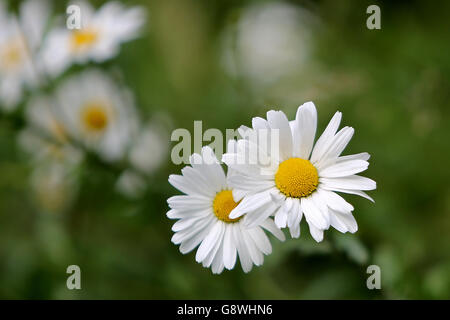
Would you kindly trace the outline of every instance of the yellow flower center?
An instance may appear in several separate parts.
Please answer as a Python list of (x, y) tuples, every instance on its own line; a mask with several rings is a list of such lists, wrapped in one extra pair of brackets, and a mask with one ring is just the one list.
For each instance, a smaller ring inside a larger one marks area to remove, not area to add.
[(14, 69), (18, 66), (19, 66), (22, 60), (22, 51), (19, 43), (18, 40), (17, 41), (13, 41), (3, 48), (2, 52), (1, 57), (0, 57), (2, 61), (0, 61), (1, 65), (3, 65), (3, 68), (8, 69)]
[(234, 201), (231, 190), (224, 190), (218, 193), (217, 193), (215, 198), (213, 202), (213, 209), (214, 213), (218, 219), (228, 223), (233, 223), (239, 221), (241, 217), (234, 219), (230, 219), (229, 216), (230, 212), (239, 204)]
[(100, 132), (104, 130), (108, 125), (109, 119), (107, 111), (104, 105), (99, 103), (88, 103), (84, 108), (82, 114), (82, 121), (86, 129), (90, 131), (96, 132)]
[(89, 29), (85, 29), (87, 30), (77, 30), (73, 31), (71, 39), (72, 50), (79, 50), (90, 46), (97, 40), (98, 36), (97, 32), (95, 30)]
[(319, 179), (317, 169), (307, 160), (299, 158), (290, 158), (290, 159), (283, 161), (279, 166), (275, 176), (275, 182), (278, 189), (286, 196), (295, 198), (299, 198), (308, 196), (316, 190), (319, 183)]
[(52, 119), (50, 123), (50, 131), (53, 136), (60, 142), (67, 142), (68, 140), (66, 130), (62, 123), (54, 119)]

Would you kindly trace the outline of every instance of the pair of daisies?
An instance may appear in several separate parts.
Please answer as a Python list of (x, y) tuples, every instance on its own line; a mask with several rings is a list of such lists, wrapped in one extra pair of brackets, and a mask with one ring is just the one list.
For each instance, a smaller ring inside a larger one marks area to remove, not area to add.
[(244, 272), (249, 272), (253, 265), (261, 266), (265, 255), (271, 254), (272, 248), (265, 230), (283, 242), (285, 237), (281, 229), (288, 228), (293, 239), (300, 237), (300, 225), (303, 215), (308, 225), (311, 236), (318, 242), (323, 241), (324, 231), (332, 227), (343, 233), (357, 231), (357, 223), (352, 214), (354, 207), (337, 193), (343, 193), (359, 195), (373, 201), (364, 191), (375, 190), (376, 184), (373, 180), (357, 175), (368, 168), (369, 154), (363, 153), (345, 156), (341, 155), (354, 133), (354, 128), (345, 127), (338, 131), (342, 116), (341, 112), (336, 112), (321, 136), (314, 145), (317, 123), (317, 112), (313, 102), (307, 102), (298, 108), (295, 120), (289, 121), (284, 112), (271, 110), (267, 114), (267, 120), (256, 116), (252, 121), (252, 128), (242, 126), (239, 130), (242, 139), (228, 141), (227, 151), (221, 159), (228, 167), (227, 175), (210, 147), (203, 147), (201, 154), (193, 154), (190, 158), (190, 165), (182, 169), (182, 175), (171, 175), (168, 182), (185, 194), (171, 197), (168, 201), (170, 209), (166, 215), (171, 219), (178, 219), (171, 229), (175, 232), (171, 240), (185, 254), (198, 247), (195, 259), (205, 267), (211, 267), (213, 273), (218, 274), (225, 269), (233, 269), (239, 259)]
[(54, 79), (60, 75), (73, 64), (84, 64), (88, 62), (101, 63), (118, 55), (120, 44), (135, 38), (139, 35), (139, 31), (145, 20), (145, 13), (141, 7), (126, 8), (117, 1), (108, 2), (96, 10), (86, 1), (73, 1), (69, 4), (78, 6), (81, 29), (68, 29), (66, 25), (66, 12), (60, 12), (60, 19), (52, 19), (52, 13), (49, 0), (26, 0), (20, 6), (18, 15), (9, 12), (4, 2), (0, 1), (0, 108), (6, 111), (13, 111), (20, 103), (26, 89), (33, 91), (45, 82), (47, 78)]

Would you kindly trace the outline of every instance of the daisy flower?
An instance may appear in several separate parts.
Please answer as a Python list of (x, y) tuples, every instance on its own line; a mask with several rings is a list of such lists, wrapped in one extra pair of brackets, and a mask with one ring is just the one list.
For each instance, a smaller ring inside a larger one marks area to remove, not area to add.
[(311, 46), (311, 23), (315, 20), (309, 12), (297, 6), (281, 2), (264, 2), (250, 5), (242, 11), (235, 25), (231, 24), (225, 31), (223, 38), (224, 49), (223, 54), (223, 61), (226, 71), (233, 76), (243, 76), (256, 85), (263, 85), (272, 83), (287, 75), (291, 75), (296, 70), (303, 68), (305, 63), (308, 59)]
[(52, 96), (33, 96), (26, 105), (25, 116), (27, 127), (19, 133), (19, 145), (29, 156), (33, 165), (33, 169), (30, 178), (30, 184), (32, 192), (38, 205), (45, 211), (54, 213), (65, 211), (75, 198), (79, 185), (77, 177), (77, 172), (83, 159), (83, 152), (79, 149), (71, 144), (68, 138), (68, 133), (62, 122), (55, 115), (56, 104)]
[(80, 7), (81, 28), (70, 30), (66, 26), (50, 31), (47, 37), (42, 54), (42, 60), (45, 65), (46, 69), (51, 75), (56, 76), (65, 70), (72, 63), (82, 64), (92, 61), (99, 63), (107, 60), (117, 55), (121, 43), (131, 40), (138, 36), (139, 30), (143, 24), (145, 19), (145, 13), (141, 7), (126, 8), (120, 3), (115, 1), (106, 3), (96, 11), (89, 3), (83, 1), (71, 3)]
[(23, 2), (19, 11), (19, 17), (8, 13), (4, 4), (0, 2), (0, 107), (5, 110), (10, 111), (15, 109), (23, 96), (24, 88), (29, 87), (34, 87), (38, 81), (38, 66), (33, 64), (33, 56), (36, 52), (43, 35), (46, 20), (49, 13), (47, 2), (36, 0), (31, 0)]
[(123, 158), (137, 130), (138, 122), (132, 96), (129, 91), (118, 87), (106, 74), (98, 70), (91, 69), (66, 80), (56, 89), (56, 100), (58, 104), (56, 114), (72, 139), (80, 143), (90, 150), (97, 153), (106, 161), (115, 161)]
[[(274, 214), (274, 221), (279, 228), (288, 227), (293, 238), (300, 237), (300, 223), (304, 214), (313, 238), (318, 242), (323, 241), (323, 231), (331, 226), (343, 233), (357, 231), (357, 224), (352, 214), (354, 207), (336, 192), (354, 194), (373, 200), (363, 191), (376, 189), (376, 184), (373, 180), (357, 175), (368, 168), (369, 154), (365, 153), (343, 156), (341, 154), (353, 136), (354, 129), (347, 126), (337, 132), (342, 116), (341, 112), (336, 113), (314, 146), (317, 122), (317, 112), (313, 102), (307, 102), (298, 108), (295, 120), (290, 122), (283, 112), (270, 110), (267, 114), (267, 120), (259, 117), (253, 118), (252, 128), (241, 127), (240, 132), (244, 139), (239, 140), (235, 150), (223, 155), (223, 161), (238, 173), (231, 178), (229, 182), (233, 190), (234, 201), (241, 201), (231, 212), (229, 218), (234, 219), (241, 218), (245, 213), (244, 223), (250, 227)], [(245, 159), (259, 156), (261, 161), (250, 161)], [(272, 139), (273, 133), (277, 133), (278, 139)]]
[(28, 126), (19, 134), (19, 144), (23, 150), (32, 155), (34, 159), (40, 162), (59, 162), (72, 165), (78, 165), (81, 161), (83, 156), (82, 151), (70, 144), (68, 137), (68, 133), (67, 129), (62, 122), (56, 115), (55, 111), (57, 106), (54, 100), (49, 96), (40, 95), (32, 97), (26, 106), (25, 113), (25, 118)]
[(167, 142), (169, 138), (165, 128), (157, 122), (159, 120), (154, 120), (142, 126), (138, 134), (134, 140), (129, 152), (129, 161), (132, 166), (140, 172), (148, 175), (155, 171), (164, 161), (168, 152), (168, 147)]
[(173, 243), (180, 246), (180, 252), (186, 254), (198, 246), (195, 260), (207, 268), (211, 267), (213, 274), (220, 274), (224, 268), (230, 270), (234, 268), (238, 256), (244, 272), (249, 272), (254, 264), (258, 266), (263, 264), (264, 255), (270, 254), (272, 249), (271, 244), (263, 229), (267, 230), (280, 240), (284, 241), (284, 235), (275, 225), (271, 218), (266, 218), (259, 224), (249, 228), (244, 225), (241, 217), (230, 219), (228, 214), (239, 204), (234, 201), (228, 182), (231, 175), (229, 170), (226, 175), (210, 147), (203, 147), (201, 154), (193, 154), (190, 158), (191, 165), (182, 169), (182, 175), (171, 175), (168, 182), (185, 194), (171, 197), (167, 200), (171, 209), (166, 215), (171, 219), (180, 219), (171, 227), (175, 233), (172, 238)]

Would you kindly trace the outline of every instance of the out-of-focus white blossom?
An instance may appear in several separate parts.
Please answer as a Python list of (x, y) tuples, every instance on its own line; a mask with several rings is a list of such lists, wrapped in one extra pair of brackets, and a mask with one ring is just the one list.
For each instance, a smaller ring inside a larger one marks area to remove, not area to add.
[(137, 198), (141, 196), (144, 192), (146, 188), (146, 182), (143, 177), (132, 170), (128, 169), (122, 173), (116, 183), (116, 190), (125, 196), (129, 198)]
[(123, 159), (137, 131), (138, 123), (136, 111), (131, 93), (126, 89), (119, 88), (108, 75), (96, 69), (91, 69), (65, 80), (57, 89), (56, 98), (58, 105), (58, 115), (71, 138), (97, 154), (107, 161), (115, 161)]
[(33, 63), (33, 58), (40, 45), (49, 13), (48, 2), (41, 0), (28, 0), (21, 5), (18, 17), (8, 12), (4, 2), (0, 3), (0, 108), (9, 111), (14, 110), (20, 102), (26, 87), (34, 87), (38, 82), (39, 64)]
[(98, 63), (112, 58), (119, 52), (120, 44), (133, 39), (138, 36), (139, 31), (145, 20), (145, 11), (140, 7), (125, 8), (121, 3), (115, 1), (107, 2), (96, 11), (88, 2), (82, 1), (76, 1), (71, 3), (80, 7), (81, 29), (76, 29), (70, 30), (65, 25), (50, 31), (45, 42), (42, 54), (42, 60), (48, 73), (54, 76), (57, 76), (73, 63), (82, 64), (92, 61)]
[(137, 169), (142, 172), (149, 174), (159, 167), (167, 155), (168, 151), (168, 133), (164, 130), (163, 126), (156, 124), (158, 123), (152, 122), (143, 127), (139, 135), (135, 141), (130, 151), (129, 158), (131, 164)]
[(244, 77), (254, 85), (262, 85), (276, 81), (281, 77), (298, 72), (302, 67), (309, 57), (311, 44), (310, 25), (314, 20), (307, 11), (297, 6), (280, 2), (282, 3), (267, 3), (251, 5), (243, 10), (238, 21), (227, 29), (224, 35), (224, 44), (223, 61), (227, 72), (234, 76)]

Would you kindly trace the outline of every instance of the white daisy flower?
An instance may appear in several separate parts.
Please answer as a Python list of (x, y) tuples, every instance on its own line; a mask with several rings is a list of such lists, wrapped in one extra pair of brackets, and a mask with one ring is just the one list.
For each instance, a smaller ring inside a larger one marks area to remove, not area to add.
[(70, 3), (79, 6), (81, 17), (81, 29), (76, 29), (70, 30), (66, 26), (50, 31), (47, 37), (42, 55), (42, 60), (47, 70), (51, 75), (56, 76), (65, 70), (71, 63), (83, 64), (89, 61), (102, 62), (112, 58), (119, 52), (120, 44), (131, 40), (138, 36), (140, 27), (142, 26), (145, 20), (145, 13), (141, 7), (126, 8), (120, 3), (115, 1), (106, 3), (96, 11), (88, 2), (82, 1), (79, 1)]
[(210, 147), (203, 147), (201, 155), (193, 154), (190, 158), (191, 165), (182, 169), (182, 175), (171, 175), (168, 182), (185, 194), (168, 198), (168, 204), (171, 209), (166, 215), (171, 219), (180, 219), (171, 227), (175, 233), (172, 238), (173, 243), (180, 246), (180, 252), (185, 254), (191, 251), (199, 245), (196, 255), (196, 261), (208, 268), (211, 267), (213, 273), (218, 274), (222, 272), (224, 268), (230, 270), (234, 268), (238, 255), (244, 272), (249, 272), (254, 264), (258, 266), (263, 264), (264, 254), (269, 255), (272, 249), (271, 244), (263, 229), (267, 230), (280, 240), (284, 241), (284, 235), (275, 225), (271, 218), (264, 219), (261, 223), (251, 228), (245, 226), (241, 217), (230, 219), (229, 214), (238, 204), (233, 200), (232, 191), (229, 186), (228, 181), (231, 175), (229, 170), (227, 177)]
[(44, 210), (50, 213), (56, 213), (61, 212), (67, 209), (76, 197), (79, 185), (74, 167), (71, 167), (59, 162), (45, 162), (35, 167), (30, 178), (30, 182), (33, 194), (38, 205)]
[(83, 152), (79, 149), (72, 145), (68, 139), (68, 133), (62, 122), (55, 115), (54, 111), (56, 107), (54, 99), (46, 96), (34, 96), (26, 106), (25, 112), (25, 116), (27, 123), (26, 129), (22, 130), (19, 135), (19, 145), (24, 151), (28, 153), (33, 164), (33, 170), (30, 179), (31, 189), (37, 203), (43, 210), (53, 213), (60, 212), (68, 208), (76, 196), (78, 187), (77, 171), (83, 159)]
[(25, 111), (25, 116), (27, 123), (27, 128), (22, 131), (19, 136), (19, 144), (24, 150), (32, 155), (39, 162), (55, 161), (75, 165), (81, 162), (83, 154), (79, 149), (70, 144), (68, 137), (68, 133), (67, 129), (62, 122), (56, 115), (55, 111), (57, 106), (51, 97), (43, 96), (35, 96), (27, 103)]
[(140, 172), (146, 174), (150, 174), (156, 170), (164, 161), (168, 152), (168, 146), (167, 142), (169, 138), (166, 129), (156, 121), (148, 122), (148, 123), (140, 129), (140, 131), (133, 143), (129, 153), (129, 163)]
[[(223, 161), (231, 168), (239, 172), (228, 181), (233, 189), (234, 201), (242, 201), (230, 214), (229, 219), (241, 218), (245, 213), (244, 222), (250, 227), (274, 214), (276, 225), (281, 228), (289, 227), (291, 236), (296, 238), (300, 236), (300, 222), (304, 215), (309, 226), (310, 232), (314, 239), (319, 242), (323, 240), (323, 231), (331, 226), (343, 233), (357, 231), (357, 224), (352, 214), (354, 207), (335, 192), (354, 194), (373, 200), (363, 191), (376, 189), (376, 184), (373, 180), (356, 175), (368, 168), (369, 154), (363, 153), (346, 156), (340, 156), (354, 134), (354, 128), (346, 127), (337, 132), (342, 116), (341, 112), (336, 113), (322, 135), (314, 145), (317, 122), (317, 112), (313, 102), (307, 102), (298, 108), (295, 121), (289, 122), (284, 112), (271, 110), (267, 114), (267, 120), (257, 117), (252, 120), (253, 129), (242, 127), (239, 132), (246, 138), (238, 141), (235, 150), (224, 154)], [(258, 156), (263, 160), (253, 163), (244, 159)], [(270, 141), (273, 130), (277, 132), (279, 141)], [(258, 137), (258, 142), (250, 137)], [(276, 148), (269, 147), (278, 144)]]
[(3, 2), (0, 5), (0, 107), (5, 110), (9, 111), (14, 110), (21, 99), (25, 88), (35, 86), (38, 81), (38, 66), (33, 63), (33, 55), (35, 54), (43, 35), (45, 26), (49, 12), (46, 1), (30, 0), (21, 4), (19, 17), (8, 13)]
[(309, 12), (295, 5), (284, 3), (265, 2), (253, 4), (244, 9), (240, 15), (236, 25), (230, 25), (225, 31), (223, 39), (224, 45), (223, 60), (226, 71), (234, 76), (244, 76), (254, 84), (259, 85), (272, 83), (284, 76), (292, 74), (295, 70), (302, 69), (309, 56), (311, 44), (311, 30), (310, 26), (315, 20)]
[(128, 90), (118, 88), (107, 75), (98, 70), (89, 70), (66, 80), (57, 88), (56, 97), (58, 104), (57, 115), (73, 140), (83, 144), (88, 149), (97, 153), (106, 161), (115, 161), (123, 158), (138, 127), (138, 122), (132, 96)]
[(146, 189), (146, 182), (144, 178), (140, 175), (131, 169), (127, 169), (120, 175), (115, 185), (116, 190), (121, 194), (128, 198), (132, 199), (136, 199), (142, 196)]

